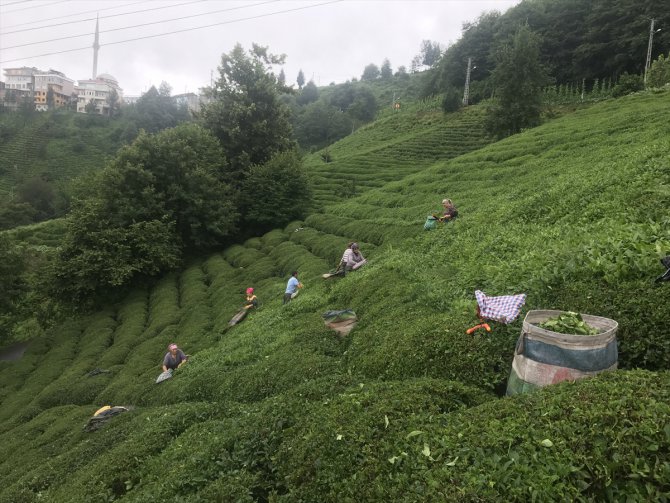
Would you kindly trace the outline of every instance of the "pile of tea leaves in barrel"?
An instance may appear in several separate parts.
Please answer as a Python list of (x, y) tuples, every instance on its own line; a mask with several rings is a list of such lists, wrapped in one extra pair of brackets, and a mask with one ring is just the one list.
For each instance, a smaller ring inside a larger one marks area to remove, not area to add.
[(549, 319), (537, 325), (541, 328), (562, 334), (583, 335), (587, 336), (596, 335), (600, 332), (598, 329), (587, 324), (579, 313), (567, 311), (569, 312), (563, 312), (559, 315)]

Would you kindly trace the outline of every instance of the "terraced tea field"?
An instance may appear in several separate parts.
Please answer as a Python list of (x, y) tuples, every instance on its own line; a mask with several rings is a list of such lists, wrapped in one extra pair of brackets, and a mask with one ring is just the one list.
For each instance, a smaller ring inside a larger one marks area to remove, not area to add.
[(420, 107), (412, 107), (390, 114), (335, 143), (326, 149), (331, 159), (328, 163), (323, 160), (323, 151), (307, 156), (305, 164), (313, 182), (316, 204), (321, 206), (363, 193), (372, 188), (378, 188), (391, 181), (399, 180), (410, 174), (418, 172), (438, 162), (450, 159), (480, 148), (493, 141), (485, 135), (482, 124), (483, 112), (479, 107), (471, 107), (445, 117), (434, 99)]
[[(662, 287), (653, 284), (659, 254), (670, 251), (670, 218), (667, 213), (667, 188), (670, 184), (670, 92), (613, 100), (461, 156), (436, 161), (422, 158), (430, 167), (338, 203), (333, 201), (316, 214), (189, 264), (183, 269), (137, 289), (122, 302), (54, 328), (45, 338), (33, 342), (22, 360), (0, 365), (0, 502), (33, 501), (354, 501), (602, 501), (624, 497), (634, 501), (662, 501), (670, 483), (670, 437), (667, 432), (670, 409), (670, 336)], [(619, 371), (580, 382), (555, 385), (530, 395), (501, 398), (521, 323), (494, 324), (492, 334), (465, 335), (465, 329), (476, 323), (474, 289), (493, 295), (527, 293), (526, 309), (557, 308), (605, 316), (619, 321)], [(364, 151), (400, 158), (412, 134), (393, 139), (371, 126), (331, 148), (334, 159), (363, 158)], [(334, 267), (349, 240), (357, 240), (370, 264), (346, 277), (324, 281), (319, 275)], [(155, 386), (166, 344), (175, 341), (193, 358), (171, 379)], [(320, 315), (326, 310), (352, 308), (360, 320), (349, 336), (341, 339), (325, 327)], [(422, 223), (446, 195), (454, 200), (460, 212), (457, 220), (425, 233)], [(100, 405), (133, 406), (96, 433), (83, 432), (81, 427)], [(227, 322), (242, 303), (246, 287), (254, 286), (261, 305), (240, 324), (229, 329)], [(294, 301), (282, 307), (285, 283), (295, 268), (306, 287)]]
[(38, 115), (25, 125), (14, 125), (16, 132), (7, 140), (0, 142), (0, 193), (8, 194), (21, 181), (40, 176), (53, 180), (66, 182), (93, 169), (100, 169), (108, 159), (121, 145), (119, 138), (120, 131), (116, 131), (111, 127), (107, 128), (103, 118), (95, 118), (98, 124), (87, 125), (85, 117), (70, 113), (49, 115)]

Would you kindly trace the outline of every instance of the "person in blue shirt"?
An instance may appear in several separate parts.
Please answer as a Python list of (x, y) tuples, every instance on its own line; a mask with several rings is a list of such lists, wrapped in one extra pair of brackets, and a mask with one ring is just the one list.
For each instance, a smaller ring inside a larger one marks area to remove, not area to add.
[(297, 277), (298, 273), (297, 271), (293, 271), (291, 278), (288, 281), (283, 300), (283, 304), (286, 304), (292, 300), (298, 293), (298, 289), (303, 287), (302, 283), (300, 283)]

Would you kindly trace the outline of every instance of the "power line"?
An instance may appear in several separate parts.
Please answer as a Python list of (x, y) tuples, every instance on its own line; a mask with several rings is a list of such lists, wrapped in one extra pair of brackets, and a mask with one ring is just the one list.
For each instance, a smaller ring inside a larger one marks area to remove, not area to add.
[(16, 4), (25, 3), (32, 1), (34, 0), (20, 0), (18, 1), (11, 2), (9, 3), (1, 4), (0, 7), (4, 7)]
[(124, 13), (115, 14), (99, 17), (95, 17), (74, 21), (70, 21), (61, 23), (57, 23), (49, 25), (6, 32), (2, 35), (7, 35), (15, 33), (36, 30), (40, 29), (72, 24), (100, 19), (104, 19), (108, 18), (140, 13), (187, 5), (204, 2), (208, 0), (192, 0), (192, 1), (166, 6), (156, 7)]
[[(268, 0), (266, 1), (254, 4), (245, 4), (240, 6), (223, 9), (185, 16), (164, 20), (117, 28), (99, 31), (100, 34), (146, 26), (176, 21), (190, 18), (242, 9), (258, 6), (279, 1), (281, 0)], [(87, 34), (74, 35), (35, 42), (26, 43), (13, 46), (4, 46), (4, 50), (41, 44), (69, 39), (77, 38), (94, 35), (96, 33), (85, 33)]]
[[(146, 0), (143, 0), (131, 3), (122, 5), (117, 5), (110, 7), (99, 9), (95, 9), (87, 11), (80, 12), (73, 15), (81, 15), (88, 14), (94, 12), (99, 12), (126, 7), (143, 3), (146, 3)], [(13, 25), (6, 26), (5, 29), (28, 25), (48, 21), (56, 20), (66, 18), (72, 18), (73, 14), (68, 14), (66, 15), (60, 16), (38, 20), (30, 21)], [(47, 26), (34, 28), (36, 29), (43, 28)], [(31, 0), (24, 0), (27, 1), (33, 1)]]
[[(57, 4), (67, 2), (72, 0), (58, 0), (56, 1), (45, 4), (38, 5), (25, 7), (4, 12), (4, 14), (7, 14), (36, 8), (46, 7)], [(5, 6), (0, 6), (0, 7), (4, 7)]]
[[(187, 32), (244, 21), (262, 18), (285, 13), (303, 10), (330, 4), (338, 3), (345, 0), (332, 0), (325, 2), (311, 5), (303, 7), (299, 7), (253, 16), (220, 22), (208, 25), (172, 31), (168, 32), (112, 42), (99, 45), (102, 47), (130, 42), (140, 40), (159, 37), (179, 33)], [(86, 50), (90, 50), (90, 46), (78, 48), (58, 51), (1, 61), (0, 64), (42, 57)]]

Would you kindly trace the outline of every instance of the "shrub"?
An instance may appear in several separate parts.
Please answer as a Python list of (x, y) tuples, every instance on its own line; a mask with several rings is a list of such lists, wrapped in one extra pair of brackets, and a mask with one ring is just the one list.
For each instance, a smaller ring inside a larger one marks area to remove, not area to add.
[(644, 89), (643, 78), (638, 75), (631, 75), (626, 72), (620, 76), (617, 83), (612, 90), (612, 96), (616, 98), (624, 96)]

